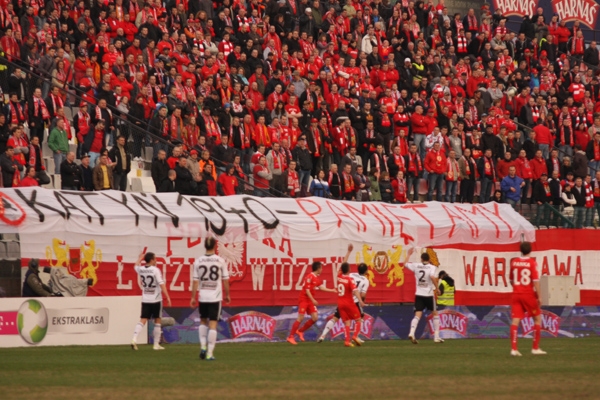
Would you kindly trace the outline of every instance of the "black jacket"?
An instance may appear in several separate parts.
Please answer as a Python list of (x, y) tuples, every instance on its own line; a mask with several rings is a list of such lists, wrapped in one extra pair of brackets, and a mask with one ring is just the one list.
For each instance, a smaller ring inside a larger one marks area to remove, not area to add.
[(170, 168), (166, 160), (160, 160), (156, 158), (152, 161), (151, 170), (151, 176), (153, 180), (156, 190), (161, 186), (163, 181), (168, 178), (168, 172)]
[(172, 181), (167, 177), (167, 178), (163, 179), (159, 186), (157, 186), (157, 192), (160, 193), (176, 192), (176, 181)]
[(13, 159), (9, 158), (5, 152), (0, 155), (0, 166), (2, 178), (3, 187), (7, 187), (8, 188), (12, 187), (13, 180), (15, 171), (17, 170), (22, 171), (24, 167), (18, 163), (13, 157)]
[(109, 158), (115, 162), (115, 165), (113, 169), (113, 173), (121, 174), (125, 173), (126, 174), (130, 172), (131, 168), (131, 155), (125, 147), (126, 161), (126, 166), (123, 170), (122, 161), (122, 156), (121, 152), (118, 147), (118, 145), (114, 145), (109, 152)]
[(66, 159), (60, 164), (61, 182), (61, 188), (72, 187), (80, 188), (80, 178), (81, 174), (78, 165), (74, 163), (69, 163)]

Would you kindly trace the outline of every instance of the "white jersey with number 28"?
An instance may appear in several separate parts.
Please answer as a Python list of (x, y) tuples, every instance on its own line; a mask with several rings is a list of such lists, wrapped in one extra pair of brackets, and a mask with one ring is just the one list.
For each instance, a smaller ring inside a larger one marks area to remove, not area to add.
[(436, 268), (433, 264), (413, 263), (407, 263), (405, 266), (410, 270), (414, 272), (416, 280), (416, 296), (432, 297), (434, 294), (435, 286), (431, 278), (437, 278), (437, 273)]
[(226, 262), (220, 257), (216, 255), (205, 255), (205, 256), (198, 257), (193, 265), (193, 279), (199, 282), (198, 300), (202, 303), (211, 302), (219, 302), (223, 300), (222, 291), (222, 281), (229, 278), (228, 268)]
[(165, 283), (160, 269), (155, 266), (135, 266), (134, 268), (140, 278), (140, 283), (142, 287), (142, 303), (156, 303), (162, 301), (162, 291), (160, 285)]

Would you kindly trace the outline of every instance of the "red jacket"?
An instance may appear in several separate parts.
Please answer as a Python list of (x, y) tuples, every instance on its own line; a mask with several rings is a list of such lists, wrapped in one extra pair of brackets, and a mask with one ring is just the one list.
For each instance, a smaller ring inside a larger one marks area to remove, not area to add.
[(429, 122), (428, 119), (425, 115), (421, 114), (414, 113), (411, 117), (411, 123), (414, 135), (415, 134), (422, 134), (426, 135), (429, 134), (428, 129)]
[(533, 158), (530, 162), (530, 163), (532, 167), (533, 174), (532, 179), (536, 180), (541, 178), (542, 173), (548, 174), (546, 162), (544, 158)]
[(439, 151), (436, 153), (433, 149), (426, 154), (425, 161), (425, 170), (431, 173), (442, 174), (446, 172), (447, 166), (447, 162), (446, 157), (443, 151)]

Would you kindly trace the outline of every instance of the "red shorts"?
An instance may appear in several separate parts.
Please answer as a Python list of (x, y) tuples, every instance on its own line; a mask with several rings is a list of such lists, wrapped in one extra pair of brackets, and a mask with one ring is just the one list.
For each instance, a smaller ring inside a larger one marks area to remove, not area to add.
[(536, 316), (541, 314), (541, 310), (538, 304), (536, 297), (532, 294), (513, 294), (512, 300), (511, 313), (512, 318), (524, 319), (525, 315), (525, 311), (532, 317)]
[(298, 308), (298, 314), (310, 314), (317, 313), (317, 309), (315, 305), (309, 300), (300, 300), (300, 302)]
[(338, 304), (338, 309), (340, 317), (341, 317), (342, 321), (346, 321), (357, 320), (361, 318), (360, 312), (356, 304), (352, 303), (350, 304)]

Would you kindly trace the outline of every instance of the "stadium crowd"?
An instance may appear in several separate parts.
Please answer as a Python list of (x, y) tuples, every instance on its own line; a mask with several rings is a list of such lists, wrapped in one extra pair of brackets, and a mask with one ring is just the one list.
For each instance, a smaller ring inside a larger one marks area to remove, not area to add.
[[(319, 196), (359, 201), (376, 200), (400, 203), (417, 200), (419, 184), (425, 188), (428, 200), (468, 202), (497, 200), (513, 204), (532, 203), (581, 208), (589, 224), (600, 206), (600, 112), (599, 55), (596, 42), (586, 41), (577, 21), (569, 28), (555, 16), (547, 22), (540, 7), (534, 15), (524, 17), (519, 32), (510, 31), (501, 12), (490, 13), (488, 7), (451, 16), (443, 1), (374, 1), (245, 0), (133, 1), (24, 0), (4, 3), (0, 17), (0, 46), (9, 63), (2, 83), (6, 96), (5, 114), (0, 117), (0, 162), (4, 187), (49, 183), (41, 148), (46, 139), (64, 188), (87, 190), (126, 189), (132, 160), (142, 157), (146, 147), (153, 147), (152, 177), (157, 190), (204, 195), (228, 195), (249, 189), (243, 182), (253, 182), (255, 195)], [(81, 106), (71, 120), (65, 116), (65, 107)], [(77, 141), (77, 152), (70, 152), (69, 143)]]

